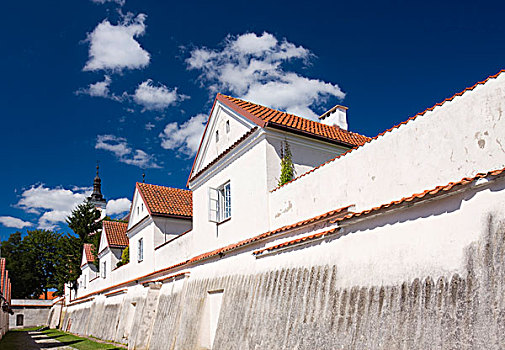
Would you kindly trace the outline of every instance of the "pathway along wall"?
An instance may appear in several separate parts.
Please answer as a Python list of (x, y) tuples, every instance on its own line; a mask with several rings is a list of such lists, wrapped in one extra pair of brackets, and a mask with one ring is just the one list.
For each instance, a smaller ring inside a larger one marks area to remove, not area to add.
[(460, 349), (505, 349), (505, 224), (499, 224), (490, 216), (484, 239), (467, 248), (467, 276), (453, 275), (449, 278), (437, 276), (421, 276), (417, 279), (396, 285), (341, 289), (334, 288), (339, 267), (333, 266), (284, 269), (248, 276), (239, 275), (199, 280), (184, 279), (164, 284), (162, 290), (140, 287), (122, 295), (99, 299), (67, 311), (62, 327), (73, 332), (130, 344), (128, 348), (145, 349), (201, 349), (206, 340), (202, 330), (209, 331), (203, 324), (208, 316), (206, 306), (208, 291), (224, 289), (221, 309), (212, 349)]

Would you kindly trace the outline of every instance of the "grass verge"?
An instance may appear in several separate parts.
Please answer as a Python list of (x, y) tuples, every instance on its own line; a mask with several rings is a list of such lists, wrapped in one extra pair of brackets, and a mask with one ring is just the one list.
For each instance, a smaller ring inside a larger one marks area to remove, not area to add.
[[(35, 339), (39, 338), (43, 334), (52, 339), (61, 343), (56, 346), (68, 346), (80, 350), (93, 350), (97, 349), (108, 350), (123, 350), (123, 348), (111, 344), (96, 342), (89, 339), (80, 337), (54, 329), (50, 329), (39, 332), (33, 332), (41, 327), (36, 327), (34, 328), (29, 328), (9, 331), (0, 341), (0, 349), (5, 350), (16, 350), (28, 348), (33, 342), (32, 338)], [(28, 334), (29, 331), (32, 331), (31, 335)], [(57, 344), (51, 344), (52, 347)]]

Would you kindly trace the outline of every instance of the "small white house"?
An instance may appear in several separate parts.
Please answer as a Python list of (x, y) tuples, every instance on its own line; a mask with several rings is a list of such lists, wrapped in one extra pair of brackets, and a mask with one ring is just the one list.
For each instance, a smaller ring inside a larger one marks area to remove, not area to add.
[(98, 274), (98, 270), (94, 263), (95, 259), (92, 252), (92, 244), (86, 243), (83, 247), (83, 251), (81, 265), (81, 275), (78, 281), (79, 289), (87, 289), (89, 285), (89, 282), (96, 278)]
[(129, 220), (127, 234), (130, 244), (130, 264), (136, 264), (138, 273), (148, 272), (153, 270), (155, 265), (154, 256), (155, 248), (165, 244), (176, 238), (183, 233), (188, 232), (192, 227), (193, 207), (192, 192), (187, 190), (149, 184), (143, 183), (136, 183), (136, 187), (129, 216)]
[(102, 231), (98, 253), (99, 263), (99, 269), (101, 278), (106, 278), (110, 275), (111, 271), (115, 269), (118, 263), (121, 259), (122, 252), (129, 244), (128, 238), (126, 234), (128, 224), (125, 222), (121, 222), (104, 220), (102, 223)]

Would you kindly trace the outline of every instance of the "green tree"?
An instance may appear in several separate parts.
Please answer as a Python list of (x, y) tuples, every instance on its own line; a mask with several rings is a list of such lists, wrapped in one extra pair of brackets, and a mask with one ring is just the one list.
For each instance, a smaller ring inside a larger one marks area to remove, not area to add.
[(11, 234), (7, 240), (2, 242), (2, 255), (6, 260), (6, 267), (8, 270), (12, 285), (12, 298), (20, 299), (33, 298), (37, 285), (37, 279), (35, 275), (35, 272), (32, 267), (31, 255), (26, 254), (26, 249), (20, 232), (16, 232)]
[(33, 230), (27, 232), (23, 239), (20, 232), (12, 233), (7, 241), (2, 242), (2, 253), (7, 262), (7, 267), (12, 284), (12, 294), (13, 298), (37, 298), (43, 293), (47, 296), (47, 291), (58, 286), (57, 272), (62, 262), (60, 255), (61, 241), (62, 235), (48, 230)]
[(76, 235), (76, 237), (69, 236), (65, 239), (68, 244), (68, 248), (66, 251), (66, 262), (68, 266), (67, 272), (62, 271), (59, 280), (66, 280), (70, 284), (73, 289), (77, 289), (77, 280), (81, 273), (80, 265), (81, 261), (83, 247), (84, 243), (93, 243), (93, 248), (92, 250), (95, 257), (95, 264), (98, 268), (98, 261), (97, 257), (100, 239), (100, 232), (102, 225), (100, 218), (101, 214), (92, 203), (86, 201), (75, 208), (66, 220), (68, 225)]
[(47, 293), (49, 289), (57, 287), (57, 280), (56, 275), (57, 265), (61, 263), (60, 256), (60, 241), (62, 234), (46, 230), (34, 230), (32, 231), (28, 231), (26, 236), (23, 239), (23, 245), (26, 247), (25, 252), (31, 261), (31, 266), (37, 283), (34, 291), (36, 295), (40, 295), (44, 293), (47, 300)]
[(76, 281), (81, 274), (80, 263), (81, 265), (82, 251), (83, 247), (78, 237), (76, 237), (68, 234), (60, 238), (59, 249), (58, 263), (56, 267), (56, 286), (59, 295), (63, 295), (65, 283), (70, 283), (70, 287), (75, 289), (77, 285)]
[(71, 213), (69, 217), (67, 217), (66, 221), (68, 225), (73, 232), (78, 236), (82, 243), (90, 243), (90, 235), (96, 232), (101, 229), (100, 211), (96, 209), (94, 205), (90, 202), (86, 201), (75, 208)]
[(118, 262), (116, 266), (119, 267), (129, 263), (129, 246), (127, 246), (122, 252), (121, 256), (121, 260)]
[(285, 140), (281, 145), (281, 171), (280, 178), (278, 182), (278, 186), (281, 186), (290, 181), (294, 178), (295, 173), (294, 164), (293, 164), (291, 151), (288, 142)]

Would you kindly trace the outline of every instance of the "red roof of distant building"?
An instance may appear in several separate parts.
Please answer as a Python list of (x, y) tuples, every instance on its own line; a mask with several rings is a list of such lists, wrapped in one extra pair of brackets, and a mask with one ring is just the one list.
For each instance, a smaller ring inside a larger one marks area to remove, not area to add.
[(108, 243), (110, 247), (116, 247), (123, 248), (128, 246), (129, 242), (128, 238), (126, 234), (128, 224), (124, 222), (111, 221), (103, 220), (103, 233), (105, 233)]
[(217, 99), (240, 114), (243, 115), (261, 127), (269, 126), (283, 129), (292, 132), (305, 134), (309, 136), (325, 139), (327, 141), (340, 143), (346, 146), (351, 147), (360, 146), (370, 140), (370, 138), (335, 126), (328, 125), (291, 114), (225, 95), (218, 94)]
[(57, 292), (53, 291), (48, 291), (47, 294), (47, 299), (45, 293), (41, 294), (39, 297), (39, 299), (45, 300), (52, 300), (58, 297), (54, 294)]
[(151, 215), (165, 216), (169, 216), (192, 217), (193, 212), (192, 199), (192, 192), (188, 190), (174, 188), (162, 186), (143, 183), (136, 183), (137, 187), (146, 205), (148, 210)]

